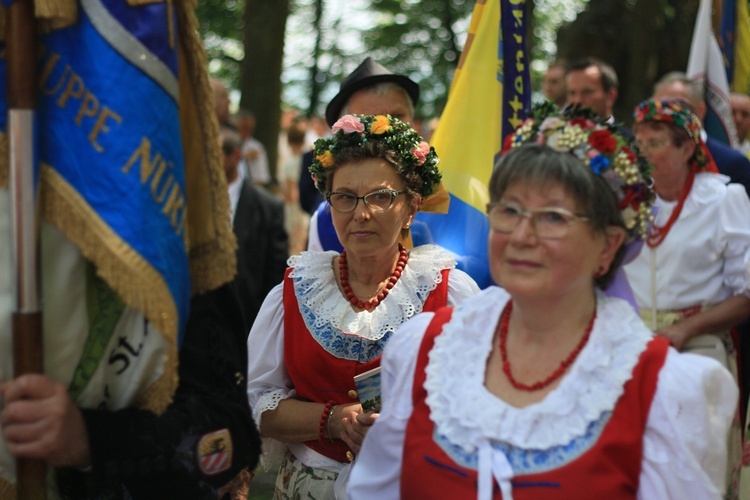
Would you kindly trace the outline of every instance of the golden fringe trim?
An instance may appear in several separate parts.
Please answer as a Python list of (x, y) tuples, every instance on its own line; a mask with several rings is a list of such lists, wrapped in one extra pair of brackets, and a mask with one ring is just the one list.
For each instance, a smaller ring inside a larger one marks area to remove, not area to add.
[(7, 188), (9, 181), (9, 153), (7, 135), (4, 133), (0, 133), (0, 188)]
[[(213, 289), (232, 280), (236, 272), (236, 242), (231, 223), (228, 194), (219, 144), (218, 126), (213, 106), (213, 93), (208, 80), (206, 55), (198, 31), (195, 10), (198, 0), (128, 0), (135, 5), (165, 1), (173, 6), (178, 20), (180, 40), (180, 72), (179, 76), (180, 96), (180, 113), (185, 162), (188, 211), (189, 255), (193, 293), (199, 293)], [(35, 5), (38, 21), (37, 32), (43, 32), (64, 27), (74, 23), (78, 16), (78, 0), (36, 0)], [(7, 153), (0, 160), (0, 187), (7, 186), (8, 170)], [(5, 40), (5, 10), (0, 8), (0, 40)]]
[(158, 414), (164, 411), (171, 401), (178, 382), (177, 369), (177, 340), (178, 318), (177, 311), (166, 283), (157, 271), (117, 235), (109, 227), (59, 174), (47, 165), (42, 165), (41, 186), (43, 216), (77, 246), (83, 255), (95, 264), (98, 273), (119, 295), (127, 305), (143, 312), (144, 316), (151, 322), (167, 341), (168, 349), (164, 374), (139, 397), (138, 404), (140, 408), (150, 410)]
[(78, 0), (35, 0), (35, 13), (39, 23), (38, 31), (45, 32), (63, 28), (71, 25), (75, 23), (78, 17)]
[(138, 408), (148, 410), (158, 415), (164, 412), (172, 401), (173, 396), (179, 383), (178, 376), (178, 354), (176, 338), (173, 342), (167, 339), (168, 345), (168, 351), (165, 362), (163, 375), (142, 392), (135, 400), (135, 404)]
[(183, 0), (175, 3), (180, 39), (180, 114), (185, 162), (188, 209), (188, 230), (190, 245), (189, 252), (193, 293), (199, 293), (213, 289), (232, 280), (236, 272), (236, 241), (231, 224), (229, 200), (219, 141), (218, 125), (213, 104), (213, 92), (210, 86), (207, 71), (207, 58), (197, 30), (197, 18), (195, 12), (198, 0)]

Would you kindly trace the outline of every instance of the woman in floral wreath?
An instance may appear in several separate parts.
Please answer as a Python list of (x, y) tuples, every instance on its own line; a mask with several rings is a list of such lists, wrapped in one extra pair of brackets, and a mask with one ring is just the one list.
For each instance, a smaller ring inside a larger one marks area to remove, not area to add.
[[(644, 322), (658, 335), (667, 338), (678, 350), (713, 356), (737, 376), (736, 357), (728, 330), (750, 314), (750, 283), (745, 273), (750, 251), (750, 201), (741, 184), (728, 184), (729, 179), (718, 173), (716, 166), (701, 137), (701, 123), (687, 105), (674, 101), (647, 100), (636, 107), (634, 131), (638, 148), (653, 166), (656, 216), (641, 253), (625, 268)], [(736, 423), (730, 443), (730, 498), (736, 498), (737, 490), (736, 480), (740, 462), (740, 425)]]
[[(479, 292), (471, 277), (455, 268), (455, 259), (439, 248), (431, 244), (409, 250), (401, 243), (408, 240), (410, 226), (424, 196), (429, 195), (440, 180), (437, 155), (409, 125), (388, 116), (345, 115), (332, 126), (333, 137), (316, 141), (314, 148), (315, 159), (310, 169), (317, 187), (331, 204), (334, 226), (344, 252), (305, 252), (292, 258), (284, 281), (268, 294), (248, 338), (248, 398), (262, 436), (287, 444), (287, 450), (277, 477), (276, 498), (333, 498), (334, 483), (345, 464), (349, 463), (375, 417), (370, 413), (363, 413), (352, 377), (379, 366), (382, 349), (400, 324), (421, 311), (431, 311)], [(264, 454), (270, 452), (266, 439)]]
[(601, 290), (618, 267), (626, 244), (645, 235), (652, 196), (647, 183), (647, 168), (615, 131), (583, 111), (570, 110), (558, 113), (544, 106), (511, 136), (490, 180), (489, 235), (490, 267), (494, 280), (504, 288), (490, 287), (457, 307), (420, 315), (401, 327), (384, 351), (382, 367), (383, 411), (368, 434), (349, 480), (348, 494), (356, 499), (437, 498), (523, 499), (568, 498), (616, 499), (718, 498), (723, 488), (726, 459), (725, 438), (738, 395), (729, 373), (712, 359), (680, 354), (663, 338), (654, 337), (627, 301), (605, 295)]

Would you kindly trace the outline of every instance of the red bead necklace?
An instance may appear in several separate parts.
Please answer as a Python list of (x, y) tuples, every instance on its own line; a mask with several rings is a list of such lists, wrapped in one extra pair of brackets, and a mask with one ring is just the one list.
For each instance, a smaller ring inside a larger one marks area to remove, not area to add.
[(399, 244), (400, 255), (394, 270), (391, 276), (383, 289), (379, 290), (376, 296), (367, 301), (363, 301), (356, 297), (349, 283), (347, 263), (346, 249), (340, 255), (339, 269), (340, 273), (341, 284), (347, 299), (351, 304), (361, 309), (370, 310), (375, 308), (379, 303), (383, 301), (400, 277), (407, 262), (409, 256), (408, 251)]
[(687, 196), (691, 190), (694, 180), (695, 172), (691, 170), (683, 190), (677, 204), (674, 209), (667, 223), (663, 226), (658, 226), (653, 222), (646, 239), (647, 244), (650, 248), (654, 248), (661, 244), (680, 214)]
[(589, 339), (594, 323), (596, 316), (596, 311), (595, 309), (584, 335), (578, 344), (568, 357), (562, 361), (558, 368), (549, 376), (543, 380), (529, 385), (518, 382), (513, 376), (511, 370), (511, 365), (508, 359), (506, 344), (510, 317), (512, 309), (512, 301), (509, 301), (506, 306), (502, 314), (501, 321), (500, 339), (499, 341), (503, 370), (513, 387), (517, 389), (531, 392), (540, 390), (548, 386), (563, 375), (567, 369), (575, 360)]

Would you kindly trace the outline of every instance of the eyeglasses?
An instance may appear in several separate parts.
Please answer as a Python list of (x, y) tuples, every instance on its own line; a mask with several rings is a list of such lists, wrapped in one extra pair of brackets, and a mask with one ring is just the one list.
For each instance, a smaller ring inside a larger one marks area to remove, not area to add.
[(655, 151), (659, 150), (673, 142), (669, 139), (660, 139), (662, 140), (652, 138), (646, 141), (642, 141), (636, 140), (635, 145), (641, 153), (647, 153), (651, 151)]
[(561, 208), (542, 208), (530, 210), (525, 210), (513, 204), (501, 202), (487, 204), (487, 210), (490, 226), (493, 231), (504, 233), (512, 233), (519, 224), (522, 218), (529, 218), (537, 237), (543, 239), (559, 239), (565, 237), (571, 225), (577, 222), (584, 222), (589, 221), (588, 217), (580, 216)]
[(367, 208), (374, 212), (381, 212), (390, 208), (393, 204), (396, 196), (406, 193), (406, 190), (399, 191), (388, 189), (382, 189), (367, 194), (363, 196), (356, 196), (350, 193), (333, 191), (326, 194), (326, 198), (332, 208), (339, 212), (346, 213), (353, 211), (357, 206), (360, 199), (363, 201)]

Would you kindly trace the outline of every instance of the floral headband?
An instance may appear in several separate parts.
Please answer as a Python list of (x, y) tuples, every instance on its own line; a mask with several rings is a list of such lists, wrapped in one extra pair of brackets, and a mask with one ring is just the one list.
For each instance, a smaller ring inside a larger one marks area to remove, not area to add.
[(505, 138), (503, 154), (512, 148), (531, 143), (545, 145), (557, 151), (571, 154), (595, 174), (603, 178), (614, 193), (628, 233), (628, 242), (645, 237), (651, 217), (651, 205), (653, 198), (649, 177), (650, 169), (646, 161), (635, 153), (628, 141), (618, 133), (614, 127), (604, 123), (589, 110), (578, 108), (568, 108), (558, 112), (552, 103), (546, 102), (534, 109), (533, 117), (526, 120), (512, 133)]
[(322, 193), (326, 193), (326, 179), (335, 163), (335, 158), (338, 152), (346, 148), (360, 146), (367, 142), (382, 141), (388, 149), (398, 154), (403, 160), (399, 172), (400, 176), (413, 172), (421, 179), (422, 184), (418, 191), (423, 198), (433, 193), (441, 178), (441, 174), (437, 167), (439, 160), (433, 148), (408, 124), (388, 115), (344, 115), (332, 127), (332, 137), (318, 139), (313, 145), (313, 162), (309, 169), (318, 190)]
[(634, 123), (657, 122), (671, 124), (684, 130), (697, 146), (691, 162), (691, 170), (696, 172), (705, 171), (717, 173), (718, 169), (701, 136), (701, 121), (691, 110), (678, 101), (668, 100), (645, 100), (634, 109)]

